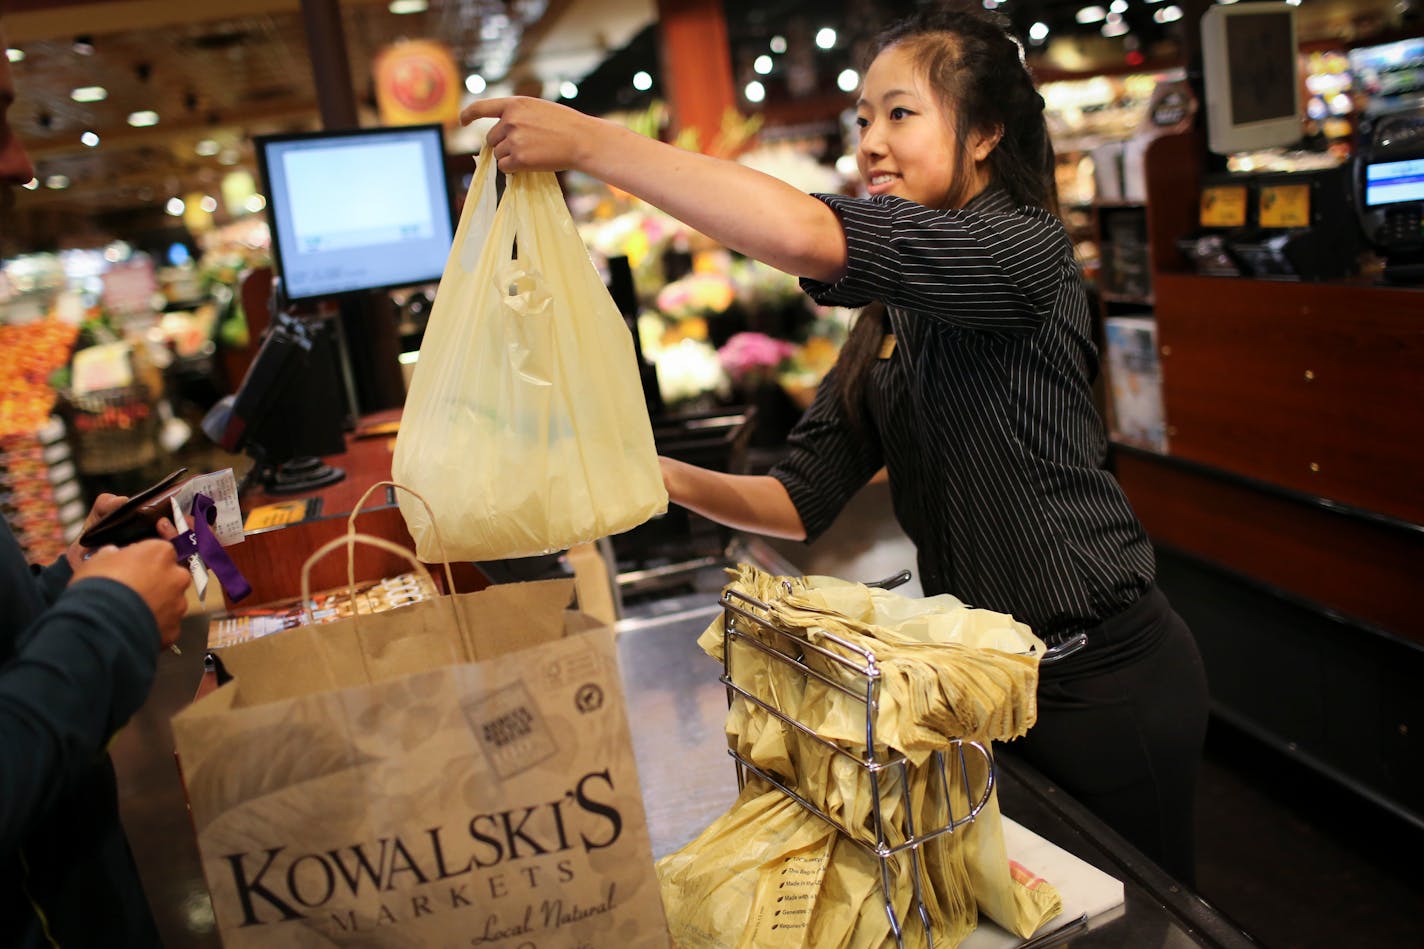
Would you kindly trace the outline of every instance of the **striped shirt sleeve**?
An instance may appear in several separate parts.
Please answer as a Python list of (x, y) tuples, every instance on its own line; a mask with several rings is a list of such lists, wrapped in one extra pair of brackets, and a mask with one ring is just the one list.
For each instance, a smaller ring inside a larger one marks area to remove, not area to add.
[(1063, 258), (1070, 249), (1060, 224), (1048, 212), (1032, 209), (1017, 213), (932, 209), (889, 195), (865, 199), (817, 194), (839, 216), (846, 236), (848, 260), (845, 276), (832, 285), (804, 278), (801, 285), (817, 302), (828, 305), (861, 306), (875, 300), (911, 312), (930, 315), (973, 330), (1016, 334), (1033, 333), (1052, 309)]
[(788, 455), (770, 472), (787, 490), (803, 524), (807, 542), (813, 541), (827, 529), (856, 492), (884, 465), (880, 443), (873, 430), (854, 431), (843, 415), (833, 381), (836, 370), (832, 369), (820, 386), (813, 403), (787, 438)]

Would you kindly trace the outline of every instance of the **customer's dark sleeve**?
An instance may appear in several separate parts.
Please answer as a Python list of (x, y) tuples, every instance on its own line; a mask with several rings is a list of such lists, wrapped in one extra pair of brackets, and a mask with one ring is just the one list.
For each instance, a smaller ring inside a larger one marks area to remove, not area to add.
[(1061, 279), (1063, 256), (1071, 251), (1062, 227), (1046, 210), (1024, 209), (1015, 213), (933, 209), (888, 195), (867, 199), (817, 194), (840, 218), (847, 242), (847, 270), (840, 280), (830, 285), (803, 277), (802, 288), (821, 304), (857, 307), (876, 301), (914, 313), (940, 318), (969, 329), (1006, 333), (1032, 333), (1052, 309)]
[(53, 605), (64, 592), (73, 575), (73, 570), (66, 556), (61, 555), (55, 562), (44, 568), (34, 568), (36, 573), (36, 580), (40, 587), (43, 600), (46, 604)]
[(809, 542), (824, 532), (856, 492), (866, 484), (883, 463), (879, 439), (866, 422), (866, 431), (854, 431), (843, 416), (833, 382), (834, 368), (821, 385), (812, 404), (786, 439), (790, 453), (769, 473), (783, 484), (797, 509)]
[(72, 780), (103, 755), (108, 740), (143, 703), (151, 686), (160, 642), (155, 619), (139, 594), (110, 579), (92, 578), (74, 584), (22, 635), (23, 646), (0, 670), (0, 854), (13, 850), (29, 822), (43, 813)]

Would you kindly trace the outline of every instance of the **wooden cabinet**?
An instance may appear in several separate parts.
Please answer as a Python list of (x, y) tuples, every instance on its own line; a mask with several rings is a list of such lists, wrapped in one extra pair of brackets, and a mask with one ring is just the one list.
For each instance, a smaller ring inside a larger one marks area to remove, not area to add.
[(1424, 822), (1424, 770), (1409, 736), (1424, 728), (1424, 611), (1419, 606), (1424, 564), (1424, 289), (1349, 283), (1305, 283), (1196, 275), (1175, 244), (1195, 228), (1202, 151), (1199, 138), (1189, 135), (1159, 139), (1148, 149), (1146, 226), (1168, 448), (1164, 453), (1117, 446), (1115, 473), (1157, 548), (1160, 585), (1197, 634), (1207, 666), (1215, 713), (1416, 822)]

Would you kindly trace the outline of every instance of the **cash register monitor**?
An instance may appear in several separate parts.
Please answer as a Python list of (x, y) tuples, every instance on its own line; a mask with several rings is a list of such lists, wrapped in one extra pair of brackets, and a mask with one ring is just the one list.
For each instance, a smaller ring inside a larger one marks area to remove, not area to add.
[(1284, 3), (1265, 2), (1210, 7), (1200, 22), (1209, 149), (1218, 154), (1296, 144), (1302, 137), (1294, 7)]
[(433, 283), (440, 279), (453, 241), (453, 227), (441, 126), (435, 124), (397, 127), (313, 132), (259, 137), (254, 141), (266, 193), (274, 259), (287, 302), (297, 303), (374, 290)]

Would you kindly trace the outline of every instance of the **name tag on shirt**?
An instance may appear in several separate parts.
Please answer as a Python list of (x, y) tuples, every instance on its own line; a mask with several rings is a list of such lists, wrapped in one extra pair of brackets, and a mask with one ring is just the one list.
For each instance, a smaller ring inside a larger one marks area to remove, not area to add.
[(896, 336), (892, 333), (888, 333), (883, 336), (879, 353), (879, 359), (884, 360), (890, 358), (894, 352), (896, 347)]

